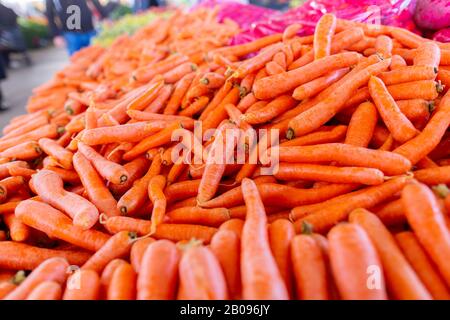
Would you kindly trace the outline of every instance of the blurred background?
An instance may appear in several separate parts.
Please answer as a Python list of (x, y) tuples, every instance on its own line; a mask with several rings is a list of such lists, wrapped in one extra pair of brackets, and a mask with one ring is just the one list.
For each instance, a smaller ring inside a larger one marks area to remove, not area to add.
[[(22, 113), (33, 88), (45, 82), (68, 62), (69, 55), (80, 48), (73, 49), (71, 44), (81, 41), (70, 37), (58, 23), (58, 10), (64, 11), (69, 4), (87, 4), (88, 11), (82, 12), (82, 16), (91, 15), (92, 26), (82, 26), (88, 30), (92, 28), (97, 37), (94, 41), (103, 45), (108, 45), (120, 34), (126, 32), (131, 34), (152, 19), (152, 14), (146, 11), (150, 8), (160, 7), (183, 6), (188, 8), (197, 4), (198, 0), (0, 0), (0, 61), (1, 65), (0, 76), (0, 128), (4, 127), (11, 118)], [(300, 4), (305, 1), (269, 0), (238, 1), (238, 2), (255, 4), (261, 6), (280, 10)], [(83, 24), (90, 24), (86, 20)]]

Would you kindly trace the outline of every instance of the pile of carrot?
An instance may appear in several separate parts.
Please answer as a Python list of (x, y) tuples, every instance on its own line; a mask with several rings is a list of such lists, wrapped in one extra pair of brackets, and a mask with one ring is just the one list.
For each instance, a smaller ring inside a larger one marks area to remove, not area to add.
[[(230, 40), (240, 29), (232, 20), (218, 21), (216, 10), (200, 9), (189, 13), (175, 12), (170, 18), (156, 20), (132, 36), (122, 36), (108, 49), (92, 46), (72, 56), (70, 64), (47, 83), (35, 89), (27, 105), (27, 114), (15, 118), (4, 128), (0, 143), (0, 295), (3, 299), (363, 299), (450, 299), (450, 90), (450, 44), (435, 42), (396, 27), (349, 22), (327, 13), (318, 21), (314, 35), (298, 37), (301, 25), (292, 24), (281, 34), (273, 34), (245, 44), (228, 46)], [(204, 148), (199, 152), (194, 149), (189, 155), (198, 162), (178, 162), (171, 156), (179, 143), (171, 140), (174, 133), (181, 132)], [(217, 135), (231, 129), (241, 133), (251, 129), (277, 130), (279, 145), (263, 134), (255, 144), (242, 134), (232, 144)], [(268, 162), (249, 160), (262, 149), (280, 159), (272, 174), (267, 174)], [(216, 129), (216, 134), (210, 137), (194, 136), (196, 123), (201, 123), (203, 130)], [(230, 163), (240, 150), (244, 150), (244, 163)], [(211, 161), (225, 145), (227, 153), (217, 162)]]

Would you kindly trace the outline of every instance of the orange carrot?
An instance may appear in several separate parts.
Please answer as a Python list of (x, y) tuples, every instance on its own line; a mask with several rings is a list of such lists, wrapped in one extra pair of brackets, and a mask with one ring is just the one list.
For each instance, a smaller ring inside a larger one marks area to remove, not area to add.
[(66, 278), (66, 273), (69, 265), (65, 259), (61, 258), (50, 258), (42, 263), (36, 268), (33, 271), (20, 285), (6, 296), (3, 300), (23, 300), (29, 296), (42, 282), (49, 281), (53, 281), (59, 284), (63, 284)]
[(326, 266), (321, 247), (314, 238), (308, 235), (296, 235), (291, 242), (290, 252), (292, 263), (293, 272), (295, 276), (295, 282), (296, 286), (297, 298), (303, 300), (328, 300), (329, 298), (327, 273)]
[(240, 238), (236, 233), (230, 230), (219, 230), (212, 238), (210, 246), (212, 251), (218, 260), (222, 268), (231, 298), (236, 299), (240, 298), (241, 292), (240, 260)]
[(64, 190), (63, 181), (57, 174), (49, 170), (41, 170), (36, 174), (34, 175), (32, 180), (36, 193), (46, 202), (58, 209), (68, 214), (73, 220), (73, 224), (84, 229), (88, 229), (94, 226), (98, 219), (99, 213), (97, 209), (93, 204), (82, 197), (73, 193)]
[(293, 273), (291, 265), (290, 255), (291, 241), (295, 235), (295, 231), (292, 223), (286, 220), (279, 220), (275, 221), (269, 225), (268, 231), (269, 237), (269, 241), (272, 253), (274, 257), (282, 277), (283, 278), (290, 297), (294, 296), (293, 295)]
[(61, 286), (60, 284), (54, 281), (44, 281), (34, 288), (27, 297), (26, 300), (60, 300), (62, 295), (62, 291)]
[(136, 296), (136, 274), (131, 265), (129, 264), (123, 264), (118, 266), (114, 272), (111, 279), (110, 284), (108, 288), (107, 297), (108, 300), (134, 300)]
[(100, 280), (98, 275), (96, 271), (90, 270), (84, 270), (78, 269), (72, 274), (68, 277), (67, 284), (65, 291), (64, 290), (63, 300), (95, 300), (99, 299), (100, 285)]
[(76, 245), (87, 250), (96, 251), (110, 238), (105, 234), (99, 231), (93, 230), (85, 230), (73, 225), (71, 220), (61, 212), (44, 203), (32, 200), (25, 200), (18, 205), (15, 211), (16, 216), (25, 224), (33, 228), (44, 232), (48, 235)]
[(336, 17), (332, 14), (324, 14), (319, 20), (316, 25), (314, 35), (314, 59), (316, 60), (330, 55), (331, 39), (335, 31), (336, 25)]
[(447, 263), (450, 252), (450, 234), (445, 221), (444, 215), (441, 211), (438, 205), (435, 197), (430, 189), (424, 185), (419, 183), (414, 183), (406, 186), (402, 191), (402, 201), (407, 219), (418, 239), (437, 267), (447, 284), (450, 285), (450, 270)]
[(144, 254), (139, 271), (137, 281), (137, 300), (167, 300), (175, 298), (178, 279), (178, 266), (180, 258), (180, 255), (177, 248), (172, 242), (165, 240), (159, 240), (149, 245)]
[(219, 263), (217, 259), (208, 247), (199, 246), (197, 247), (190, 248), (182, 255), (179, 265), (179, 272), (180, 286), (177, 299), (180, 300), (224, 300), (228, 298), (228, 293), (225, 278)]
[(407, 231), (396, 233), (395, 238), (404, 255), (411, 265), (434, 299), (443, 300), (448, 300), (450, 297), (450, 292), (445, 285), (441, 276), (424, 250), (421, 246), (413, 232)]
[(242, 233), (242, 237), (241, 248), (242, 252), (241, 259), (241, 265), (243, 292), (243, 299), (288, 299), (288, 293), (282, 277), (270, 249), (268, 236), (266, 228), (267, 226), (265, 210), (260, 196), (256, 186), (252, 180), (244, 179), (242, 182), (242, 191), (247, 209), (246, 219)]
[[(382, 265), (375, 248), (363, 228), (357, 225), (349, 224), (339, 224), (332, 229), (328, 234), (330, 259), (333, 275), (341, 298), (345, 300), (387, 300)], [(373, 279), (369, 279), (371, 275)]]
[(82, 269), (87, 270), (92, 270), (100, 273), (109, 262), (116, 258), (118, 258), (128, 254), (131, 248), (132, 243), (136, 237), (136, 233), (132, 232), (127, 232), (123, 231), (116, 234), (108, 239), (101, 248), (98, 249), (82, 267)]
[(398, 247), (393, 236), (383, 224), (375, 215), (364, 209), (357, 209), (349, 215), (349, 221), (359, 225), (365, 230), (378, 252), (380, 260), (383, 265), (387, 288), (394, 299), (405, 300), (426, 300), (432, 298)]

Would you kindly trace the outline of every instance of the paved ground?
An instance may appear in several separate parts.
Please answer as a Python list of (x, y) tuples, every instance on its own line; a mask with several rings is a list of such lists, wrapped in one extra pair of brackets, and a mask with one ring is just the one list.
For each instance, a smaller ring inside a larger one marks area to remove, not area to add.
[(50, 79), (55, 72), (63, 67), (67, 63), (68, 59), (66, 52), (62, 49), (52, 48), (54, 47), (32, 51), (31, 55), (34, 64), (30, 67), (22, 67), (12, 70), (8, 70), (8, 79), (0, 84), (1, 85), (5, 99), (10, 108), (9, 110), (0, 112), (0, 129), (6, 125), (12, 117), (25, 113), (24, 108), (28, 98), (31, 94), (32, 89), (37, 86)]

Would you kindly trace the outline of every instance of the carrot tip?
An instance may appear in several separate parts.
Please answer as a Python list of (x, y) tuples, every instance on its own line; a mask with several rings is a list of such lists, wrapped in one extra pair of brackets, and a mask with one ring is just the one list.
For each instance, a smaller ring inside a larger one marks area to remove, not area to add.
[(102, 224), (106, 224), (108, 217), (106, 214), (102, 213), (99, 216), (99, 223)]
[(432, 187), (432, 189), (435, 193), (437, 195), (441, 198), (445, 198), (450, 194), (450, 190), (448, 188), (445, 184), (439, 184), (437, 185)]
[(209, 80), (207, 78), (203, 78), (198, 81), (202, 84), (207, 85), (209, 84)]
[(60, 127), (57, 128), (57, 132), (58, 134), (62, 134), (65, 133), (66, 130), (65, 127), (60, 126)]
[(240, 98), (244, 98), (247, 94), (247, 90), (248, 91), (246, 87), (244, 87), (240, 86), (239, 89), (239, 94)]
[(307, 234), (305, 235), (311, 234), (313, 233), (313, 229), (314, 229), (313, 225), (305, 221), (303, 221), (301, 227), (301, 234)]
[(433, 101), (429, 101), (428, 104), (428, 110), (430, 114), (435, 110), (436, 106), (435, 107), (435, 102)]
[(120, 212), (123, 214), (121, 215), (126, 215), (127, 213), (127, 208), (125, 206), (121, 206), (123, 207), (120, 207)]
[(286, 138), (289, 140), (293, 139), (295, 137), (295, 133), (293, 129), (291, 128), (289, 128), (286, 133)]
[(11, 278), (10, 282), (16, 285), (20, 285), (26, 278), (26, 274), (24, 270), (20, 270)]
[(126, 182), (128, 178), (128, 176), (126, 175), (122, 175), (120, 178), (120, 183), (122, 184)]
[(128, 235), (131, 241), (135, 241), (138, 237), (137, 233), (135, 232), (129, 232)]

